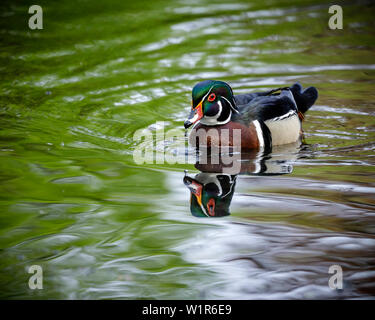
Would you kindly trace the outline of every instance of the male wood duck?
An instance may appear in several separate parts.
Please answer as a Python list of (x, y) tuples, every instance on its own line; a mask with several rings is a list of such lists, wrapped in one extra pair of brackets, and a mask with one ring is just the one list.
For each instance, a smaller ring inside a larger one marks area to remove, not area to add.
[[(205, 141), (198, 140), (199, 146), (215, 147), (239, 147), (246, 150), (255, 149), (271, 150), (272, 146), (281, 145), (295, 142), (300, 138), (302, 131), (302, 121), (306, 112), (314, 103), (319, 95), (316, 87), (309, 87), (305, 90), (298, 82), (290, 87), (280, 88), (266, 92), (243, 94), (234, 96), (232, 89), (228, 84), (222, 81), (206, 80), (195, 85), (192, 92), (192, 110), (184, 125), (186, 129), (194, 125), (189, 138), (190, 143), (194, 145), (198, 142), (196, 133), (202, 130), (209, 136)], [(224, 139), (221, 134), (217, 135), (211, 135), (213, 127), (220, 133), (226, 128), (229, 133), (229, 138)], [(240, 140), (234, 138), (236, 133), (233, 129), (240, 129)]]

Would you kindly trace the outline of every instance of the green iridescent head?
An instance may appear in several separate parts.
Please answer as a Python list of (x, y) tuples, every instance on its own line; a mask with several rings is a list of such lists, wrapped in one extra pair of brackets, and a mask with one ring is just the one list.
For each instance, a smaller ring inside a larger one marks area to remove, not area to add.
[(203, 124), (212, 126), (224, 124), (230, 121), (232, 112), (238, 112), (234, 99), (231, 87), (226, 83), (222, 81), (206, 80), (195, 85), (192, 91), (192, 109), (188, 118), (184, 124), (185, 128), (188, 128), (195, 123), (199, 121)]
[(189, 189), (191, 193), (190, 206), (191, 214), (198, 217), (217, 217), (230, 215), (229, 207), (233, 196), (236, 178), (236, 176), (226, 175), (227, 174), (204, 173), (199, 173), (194, 178), (187, 176), (184, 177), (184, 183)]

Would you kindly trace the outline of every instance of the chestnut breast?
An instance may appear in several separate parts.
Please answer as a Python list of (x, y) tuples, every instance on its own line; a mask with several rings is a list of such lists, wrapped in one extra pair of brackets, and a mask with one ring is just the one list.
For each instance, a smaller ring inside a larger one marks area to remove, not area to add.
[(201, 147), (205, 147), (209, 148), (214, 147), (239, 147), (246, 150), (259, 149), (259, 142), (256, 129), (253, 123), (251, 123), (247, 126), (241, 123), (231, 121), (225, 124), (216, 126), (209, 126), (198, 123), (192, 130), (189, 137), (189, 143), (197, 148)]

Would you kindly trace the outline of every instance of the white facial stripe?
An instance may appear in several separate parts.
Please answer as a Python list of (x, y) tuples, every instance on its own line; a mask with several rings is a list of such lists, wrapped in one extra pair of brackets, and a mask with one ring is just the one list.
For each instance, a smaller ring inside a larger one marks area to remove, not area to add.
[(256, 130), (259, 143), (259, 145), (262, 149), (264, 146), (264, 140), (263, 133), (262, 129), (258, 120), (254, 120), (253, 123), (255, 127)]
[(216, 120), (221, 114), (222, 110), (222, 106), (221, 101), (218, 101), (219, 108), (219, 112), (215, 115), (213, 116), (209, 116), (205, 115), (204, 117), (208, 120), (209, 120), (209, 121), (213, 119)]
[(230, 188), (228, 192), (224, 195), (222, 195), (222, 199), (223, 198), (229, 194), (232, 190), (234, 183), (234, 179), (235, 181), (236, 177), (232, 180), (231, 176), (227, 174), (225, 174), (229, 177), (230, 181)]
[[(203, 102), (208, 95), (209, 95), (211, 91), (214, 86), (212, 86), (209, 90), (207, 94), (204, 96), (200, 102), (201, 103), (203, 104)], [(203, 106), (202, 107), (203, 109)]]
[(209, 118), (210, 117), (205, 116), (200, 120), (200, 124), (201, 123), (205, 125), (210, 126), (223, 125), (227, 123), (231, 120), (232, 113), (231, 109), (227, 119), (223, 121), (217, 121), (217, 117), (213, 117)]
[[(230, 110), (228, 118), (223, 121), (218, 122), (220, 121), (215, 122), (220, 125), (228, 123), (230, 120), (232, 115), (232, 111), (230, 109), (229, 112)], [(219, 99), (218, 103), (220, 107), (220, 112), (219, 112), (217, 117), (218, 119), (221, 115), (221, 113), (223, 109), (221, 101)]]
[(220, 108), (218, 114), (214, 116), (210, 117), (206, 115), (202, 118), (200, 122), (205, 125), (212, 126), (218, 125), (222, 125), (227, 123), (230, 121), (232, 114), (232, 112), (230, 108), (229, 111), (230, 111), (228, 117), (228, 118), (223, 121), (218, 121), (216, 120), (220, 117), (222, 110), (222, 105), (221, 101), (218, 101), (219, 106)]
[(229, 104), (232, 110), (236, 112), (237, 113), (239, 113), (237, 109), (235, 109), (229, 100), (222, 96), (222, 98), (226, 100)]

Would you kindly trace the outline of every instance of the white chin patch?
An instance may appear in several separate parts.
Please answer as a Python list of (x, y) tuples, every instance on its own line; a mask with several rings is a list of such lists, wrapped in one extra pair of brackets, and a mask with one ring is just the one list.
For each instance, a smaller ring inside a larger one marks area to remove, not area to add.
[(209, 125), (213, 126), (218, 124), (218, 122), (216, 118), (212, 118), (206, 117), (205, 116), (201, 119), (200, 123), (205, 125)]
[(197, 112), (191, 120), (189, 120), (193, 123), (194, 123), (199, 120), (198, 119), (199, 116)]

